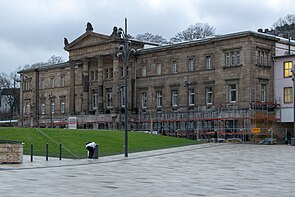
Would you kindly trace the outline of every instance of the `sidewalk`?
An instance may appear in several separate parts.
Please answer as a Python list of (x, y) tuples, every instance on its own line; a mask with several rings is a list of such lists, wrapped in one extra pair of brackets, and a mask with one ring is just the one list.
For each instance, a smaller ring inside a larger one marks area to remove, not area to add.
[(34, 197), (62, 196), (79, 197), (88, 196), (119, 197), (157, 196), (161, 197), (172, 196), (181, 197), (185, 196), (248, 197), (256, 196), (263, 197), (287, 197), (295, 195), (294, 189), (295, 181), (294, 177), (295, 167), (295, 147), (284, 145), (261, 145), (239, 144), (216, 144), (212, 143), (160, 150), (135, 153), (131, 153), (127, 159), (124, 154), (108, 157), (104, 157), (91, 161), (86, 159), (76, 160), (65, 159), (61, 160), (50, 158), (48, 162), (43, 158), (34, 158), (34, 162), (30, 163), (30, 158), (26, 157), (23, 164), (11, 165), (0, 165), (0, 196), (11, 197), (25, 196)]

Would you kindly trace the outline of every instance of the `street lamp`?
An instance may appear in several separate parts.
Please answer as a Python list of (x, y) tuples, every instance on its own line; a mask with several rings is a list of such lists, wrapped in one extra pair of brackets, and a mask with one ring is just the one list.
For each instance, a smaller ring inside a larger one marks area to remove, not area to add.
[(127, 31), (127, 20), (125, 17), (125, 31), (121, 28), (119, 28), (117, 33), (118, 33), (123, 40), (124, 42), (123, 44), (119, 46), (119, 49), (116, 55), (118, 56), (116, 57), (122, 56), (124, 61), (125, 70), (124, 74), (125, 78), (124, 84), (125, 88), (124, 90), (125, 96), (124, 102), (125, 106), (125, 111), (124, 109), (125, 115), (125, 157), (128, 157), (128, 79), (128, 64), (129, 58), (131, 55), (135, 55), (136, 51), (137, 50), (129, 48), (131, 43), (131, 41), (129, 41)]

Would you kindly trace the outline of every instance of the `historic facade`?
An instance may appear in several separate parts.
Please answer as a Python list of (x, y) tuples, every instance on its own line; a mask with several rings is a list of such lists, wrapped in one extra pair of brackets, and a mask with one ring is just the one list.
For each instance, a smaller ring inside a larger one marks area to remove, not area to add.
[[(130, 125), (130, 129), (153, 129), (170, 131), (175, 130), (211, 131), (250, 132), (252, 128), (260, 125), (270, 129), (275, 120), (266, 126), (257, 120), (253, 121), (253, 117), (264, 117), (253, 113), (253, 109), (263, 110), (266, 106), (272, 108), (274, 101), (274, 58), (277, 49), (276, 44), (281, 41), (278, 37), (251, 31), (241, 32), (186, 42), (162, 46), (153, 45), (139, 41), (130, 39), (130, 47), (136, 49), (137, 53), (135, 57), (130, 58), (128, 70), (128, 109)], [(77, 116), (80, 128), (108, 128), (117, 129), (121, 128), (121, 116), (124, 112), (124, 105), (126, 100), (124, 94), (124, 63), (122, 58), (117, 56), (118, 49), (123, 40), (117, 32), (116, 26), (110, 36), (93, 32), (92, 25), (88, 24), (86, 32), (71, 43), (65, 38), (65, 50), (69, 52), (69, 62), (20, 72), (23, 85), (21, 96), (22, 124), (29, 126), (45, 126), (66, 123), (69, 116)]]

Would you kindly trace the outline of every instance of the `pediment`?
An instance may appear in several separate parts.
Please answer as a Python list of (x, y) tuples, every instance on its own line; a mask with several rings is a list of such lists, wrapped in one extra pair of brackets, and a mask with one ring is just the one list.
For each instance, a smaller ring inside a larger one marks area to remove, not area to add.
[(110, 41), (110, 36), (105, 35), (92, 32), (86, 32), (75, 40), (70, 43), (66, 45), (65, 46), (65, 50), (69, 51), (74, 49), (81, 48), (93, 45), (104, 43)]

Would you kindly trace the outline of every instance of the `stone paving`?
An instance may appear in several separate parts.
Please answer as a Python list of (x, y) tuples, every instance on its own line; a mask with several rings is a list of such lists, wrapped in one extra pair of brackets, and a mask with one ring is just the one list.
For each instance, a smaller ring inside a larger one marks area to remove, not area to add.
[(0, 165), (0, 196), (93, 196), (193, 196), (295, 196), (295, 146), (279, 145), (220, 144), (203, 144), (184, 147), (130, 154), (127, 159), (122, 155), (101, 158), (97, 160), (61, 160), (49, 158), (49, 162), (37, 156), (32, 164), (29, 157), (24, 157), (24, 164)]

